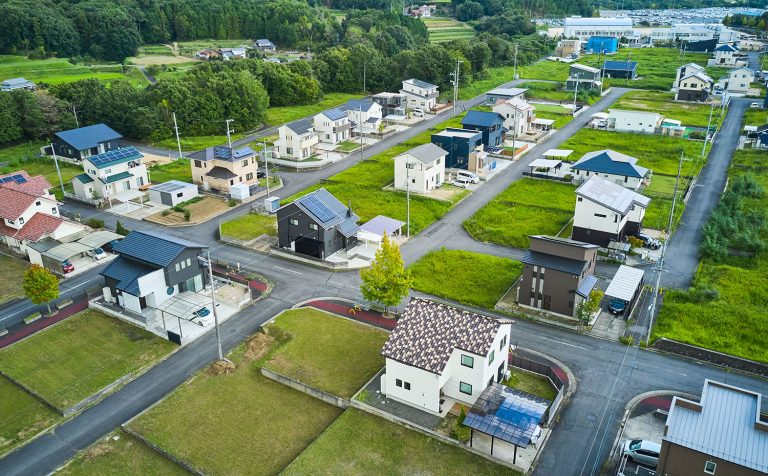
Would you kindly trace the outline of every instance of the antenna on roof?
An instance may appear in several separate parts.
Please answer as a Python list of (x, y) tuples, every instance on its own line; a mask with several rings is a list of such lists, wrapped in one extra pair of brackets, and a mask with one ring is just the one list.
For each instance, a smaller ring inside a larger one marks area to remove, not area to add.
[(351, 205), (351, 200), (348, 200), (347, 215), (347, 217), (351, 217), (352, 216)]

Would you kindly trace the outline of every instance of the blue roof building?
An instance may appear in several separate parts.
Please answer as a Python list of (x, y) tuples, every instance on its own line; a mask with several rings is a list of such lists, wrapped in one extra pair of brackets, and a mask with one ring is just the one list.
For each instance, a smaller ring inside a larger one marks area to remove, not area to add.
[(498, 148), (503, 145), (503, 131), (504, 117), (498, 113), (492, 112), (473, 110), (469, 110), (461, 122), (463, 129), (480, 131), (482, 134), (482, 141), (486, 150), (490, 150)]
[(637, 62), (631, 61), (612, 61), (605, 61), (603, 67), (603, 73), (605, 77), (627, 79), (636, 79), (637, 75)]
[(587, 153), (571, 166), (571, 168), (577, 181), (585, 181), (593, 175), (598, 175), (622, 186), (635, 190), (639, 187), (642, 181), (649, 172), (647, 168), (637, 165), (637, 159), (633, 157), (611, 150), (600, 150)]
[(587, 41), (585, 45), (585, 49), (587, 52), (608, 54), (617, 52), (619, 48), (619, 38), (615, 37), (599, 36), (592, 36)]
[(119, 149), (119, 140), (123, 136), (103, 123), (55, 133), (52, 142), (53, 150), (57, 155), (73, 159), (78, 161), (89, 157), (95, 155)]

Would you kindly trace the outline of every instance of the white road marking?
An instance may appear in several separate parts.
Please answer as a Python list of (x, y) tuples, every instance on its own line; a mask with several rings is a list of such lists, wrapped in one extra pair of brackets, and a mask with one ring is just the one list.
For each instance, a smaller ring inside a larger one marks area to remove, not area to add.
[(303, 273), (293, 270), (288, 269), (278, 266), (274, 266), (274, 268), (282, 270), (288, 272), (300, 275), (304, 274)]
[(650, 368), (664, 371), (670, 373), (677, 374), (682, 376), (687, 377), (687, 374), (671, 370), (664, 368), (646, 364), (643, 364), (642, 367), (645, 368)]
[(548, 339), (557, 343), (568, 346), (573, 347), (579, 348), (585, 350), (590, 350), (586, 347), (568, 343), (555, 339)]

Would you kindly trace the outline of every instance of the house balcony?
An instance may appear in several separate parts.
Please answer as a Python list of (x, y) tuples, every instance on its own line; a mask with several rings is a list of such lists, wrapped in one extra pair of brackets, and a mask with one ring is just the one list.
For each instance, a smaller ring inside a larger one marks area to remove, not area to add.
[(333, 133), (337, 133), (345, 131), (350, 130), (352, 126), (349, 122), (346, 123), (339, 126), (336, 126), (332, 128)]
[(426, 99), (432, 99), (436, 98), (440, 95), (437, 91), (427, 94), (422, 94), (412, 91), (404, 90), (407, 94), (421, 98)]

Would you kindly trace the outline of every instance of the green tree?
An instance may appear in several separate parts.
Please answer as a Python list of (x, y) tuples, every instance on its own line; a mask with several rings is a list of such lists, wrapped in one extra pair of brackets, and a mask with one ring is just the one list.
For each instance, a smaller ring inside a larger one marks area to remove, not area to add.
[(361, 270), (360, 275), (363, 282), (361, 286), (361, 293), (366, 300), (384, 304), (386, 313), (389, 307), (397, 305), (408, 293), (413, 279), (409, 270), (405, 269), (398, 245), (392, 242), (385, 233), (382, 241), (381, 248), (376, 252), (375, 259), (370, 268)]
[(116, 224), (116, 233), (121, 234), (119, 235), (125, 236), (129, 234), (130, 232), (131, 231), (126, 228), (125, 228), (123, 224), (118, 220)]
[(590, 294), (587, 300), (583, 301), (577, 306), (576, 313), (578, 318), (585, 324), (589, 322), (590, 318), (599, 308), (605, 293), (598, 289), (594, 289)]
[(50, 301), (57, 299), (59, 295), (58, 278), (48, 270), (38, 265), (33, 265), (24, 273), (23, 283), (23, 287), (25, 294), (33, 304), (39, 305), (45, 303), (49, 313), (51, 312)]

